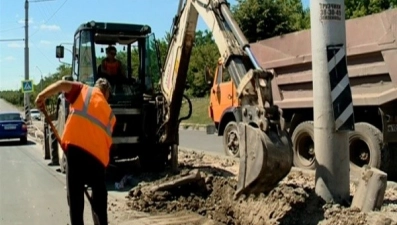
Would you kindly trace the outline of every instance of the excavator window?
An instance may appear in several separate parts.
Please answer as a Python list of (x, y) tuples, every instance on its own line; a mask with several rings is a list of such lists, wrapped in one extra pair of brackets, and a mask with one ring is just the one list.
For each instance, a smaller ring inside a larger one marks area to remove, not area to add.
[(78, 58), (79, 51), (80, 37), (80, 33), (78, 33), (75, 37), (75, 44), (73, 50), (73, 59), (72, 63), (73, 71), (73, 76), (74, 80), (78, 80), (79, 68)]
[(226, 68), (225, 70), (222, 65), (218, 65), (217, 83), (218, 84), (224, 83), (226, 82), (230, 82), (231, 80), (231, 78), (229, 73)]
[(78, 72), (79, 70), (79, 81), (88, 85), (93, 86), (95, 82), (93, 67), (93, 60), (91, 36), (91, 32), (87, 30), (83, 30), (81, 33), (80, 42), (78, 62), (79, 66)]
[[(117, 43), (111, 45), (103, 44), (99, 44), (95, 43), (95, 51), (97, 70), (98, 68), (98, 74), (102, 73), (106, 73), (106, 71), (102, 71), (102, 66), (104, 66), (105, 62), (106, 61), (112, 64), (113, 62), (107, 61), (110, 60), (115, 60), (114, 63), (118, 63), (120, 67), (119, 68), (117, 72), (117, 74), (111, 74), (125, 77), (127, 78), (132, 74), (128, 74), (127, 67), (128, 63), (127, 58), (128, 53), (126, 50), (126, 45), (124, 45)], [(116, 51), (110, 51), (111, 54), (109, 54), (105, 51), (100, 51), (103, 49), (106, 49), (110, 47), (115, 47)], [(108, 56), (113, 58), (111, 59), (107, 58)]]
[[(142, 94), (154, 94), (161, 76), (161, 67), (160, 56), (154, 34), (145, 35), (133, 34), (130, 29), (124, 32), (119, 30), (116, 31), (103, 29), (82, 29), (76, 33), (74, 42), (73, 53), (76, 57), (74, 57), (72, 62), (74, 75), (77, 76), (75, 80), (83, 83), (92, 86), (99, 77), (106, 77), (112, 84), (112, 101), (117, 102), (128, 102), (133, 99), (139, 99)], [(102, 67), (105, 63), (106, 66)], [(106, 67), (106, 70), (102, 69)]]
[(146, 78), (145, 82), (146, 88), (147, 91), (150, 92), (154, 89), (158, 89), (157, 85), (159, 81), (161, 73), (160, 59), (159, 57), (160, 55), (158, 51), (157, 44), (155, 37), (155, 36), (152, 32), (146, 39), (146, 46), (145, 48), (146, 52), (145, 56), (146, 58), (146, 66), (145, 70)]

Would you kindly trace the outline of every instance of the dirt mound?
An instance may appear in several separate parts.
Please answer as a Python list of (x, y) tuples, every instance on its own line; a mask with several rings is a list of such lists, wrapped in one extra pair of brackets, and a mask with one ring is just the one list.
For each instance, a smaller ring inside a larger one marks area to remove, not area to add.
[[(293, 171), (273, 190), (268, 195), (254, 196), (243, 196), (237, 200), (233, 199), (237, 182), (235, 176), (236, 166), (233, 160), (223, 159), (210, 156), (204, 156), (196, 153), (190, 154), (186, 153), (181, 155), (180, 159), (182, 170), (180, 174), (164, 177), (151, 183), (141, 183), (130, 191), (129, 207), (134, 210), (153, 213), (194, 212), (224, 224), (253, 224), (257, 225), (290, 224), (305, 224), (309, 225), (314, 224), (328, 225), (333, 224), (353, 225), (364, 224), (396, 224), (397, 218), (390, 219), (396, 212), (397, 195), (395, 190), (388, 190), (385, 199), (385, 207), (382, 208), (382, 212), (376, 212), (369, 214), (362, 213), (355, 209), (347, 208), (337, 205), (326, 204), (314, 194), (314, 177), (309, 174)], [(177, 183), (184, 179), (184, 183)], [(354, 184), (352, 188), (354, 193)]]

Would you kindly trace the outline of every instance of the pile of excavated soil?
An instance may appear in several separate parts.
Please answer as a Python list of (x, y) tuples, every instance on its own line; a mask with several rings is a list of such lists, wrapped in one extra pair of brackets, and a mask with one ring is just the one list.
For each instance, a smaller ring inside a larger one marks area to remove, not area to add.
[[(299, 171), (292, 171), (280, 184), (267, 195), (242, 197), (236, 200), (233, 199), (235, 187), (237, 183), (235, 174), (238, 169), (238, 163), (233, 160), (196, 153), (180, 152), (181, 171), (178, 175), (161, 177), (157, 176), (149, 181), (139, 183), (135, 188), (131, 190), (128, 205), (131, 209), (143, 212), (154, 213), (194, 212), (224, 224), (253, 224), (257, 225), (290, 224), (309, 225), (313, 224), (332, 225), (339, 224), (348, 225), (371, 224), (382, 225), (397, 224), (397, 190), (389, 188), (386, 193), (383, 207), (379, 212), (363, 213), (356, 209), (347, 208), (339, 205), (326, 204), (314, 194), (314, 176), (309, 173), (303, 173)], [(161, 191), (153, 191), (153, 188), (170, 181), (186, 176), (197, 170), (199, 171), (200, 179), (184, 185)], [(356, 189), (352, 183), (351, 188), (352, 194)], [(144, 177), (155, 177), (146, 173)]]

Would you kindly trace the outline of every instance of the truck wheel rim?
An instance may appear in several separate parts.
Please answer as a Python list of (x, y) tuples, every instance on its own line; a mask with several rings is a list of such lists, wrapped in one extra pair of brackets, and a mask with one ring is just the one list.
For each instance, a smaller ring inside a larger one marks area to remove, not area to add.
[(315, 158), (314, 143), (312, 138), (310, 135), (306, 134), (307, 135), (302, 135), (299, 139), (297, 146), (297, 150), (299, 161), (303, 164), (307, 166), (311, 165), (314, 162)]
[(228, 141), (227, 145), (230, 152), (234, 155), (238, 154), (239, 150), (239, 144), (238, 135), (236, 130), (233, 130), (228, 133), (227, 141)]
[(360, 138), (353, 138), (350, 142), (349, 150), (350, 154), (350, 161), (356, 166), (361, 167), (370, 163), (370, 151), (367, 143)]

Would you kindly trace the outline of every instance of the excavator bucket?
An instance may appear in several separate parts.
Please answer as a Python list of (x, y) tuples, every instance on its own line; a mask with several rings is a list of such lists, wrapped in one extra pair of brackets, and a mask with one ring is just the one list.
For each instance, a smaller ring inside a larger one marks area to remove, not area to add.
[(235, 196), (236, 198), (243, 194), (247, 195), (254, 194), (266, 193), (272, 190), (289, 173), (292, 167), (292, 145), (287, 133), (285, 132), (278, 134), (273, 131), (266, 133), (259, 129), (244, 123), (239, 123), (240, 145), (240, 163), (237, 188)]

